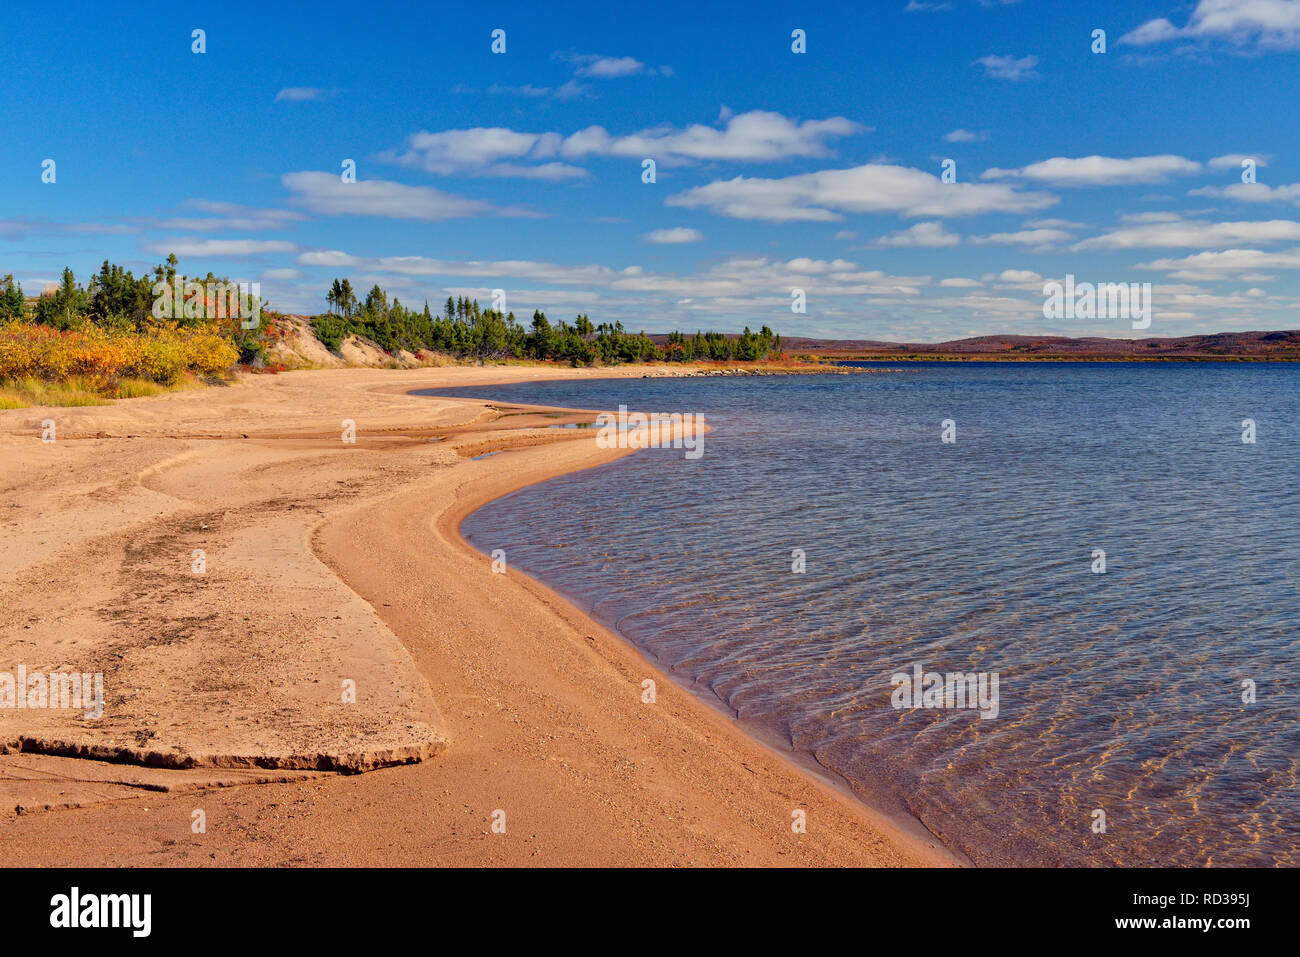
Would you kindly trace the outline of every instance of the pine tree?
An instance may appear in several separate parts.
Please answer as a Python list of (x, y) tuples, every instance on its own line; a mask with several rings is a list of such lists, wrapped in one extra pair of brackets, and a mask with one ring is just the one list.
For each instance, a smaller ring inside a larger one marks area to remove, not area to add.
[(7, 274), (0, 282), (0, 319), (19, 319), (23, 317), (25, 301), (21, 287), (15, 280), (12, 274)]

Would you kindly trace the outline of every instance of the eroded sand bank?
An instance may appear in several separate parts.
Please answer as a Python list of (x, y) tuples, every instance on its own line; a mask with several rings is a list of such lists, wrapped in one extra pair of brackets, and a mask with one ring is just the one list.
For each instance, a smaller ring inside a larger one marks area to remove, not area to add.
[[(521, 367), (452, 368), (403, 371), (349, 369), (250, 377), (234, 385), (79, 409), (0, 411), (0, 583), (0, 671), (103, 673), (104, 713), (89, 719), (78, 709), (0, 710), (0, 864), (946, 864), (953, 859), (927, 836), (879, 816), (745, 736), (726, 717), (679, 689), (627, 645), (546, 588), (514, 572), (500, 575), (456, 533), (461, 518), (488, 500), (558, 473), (601, 465), (626, 451), (598, 449), (589, 431), (543, 428), (566, 419), (525, 407), (411, 396), (407, 390), (549, 378), (645, 374), (645, 370), (574, 370)], [(643, 679), (657, 680), (657, 703), (641, 702)], [(43, 420), (54, 419), (56, 442), (39, 441)], [(807, 833), (790, 829), (796, 809), (807, 814)], [(342, 442), (346, 419), (356, 424), (356, 443)], [(494, 812), (504, 812), (505, 834), (492, 831)]]

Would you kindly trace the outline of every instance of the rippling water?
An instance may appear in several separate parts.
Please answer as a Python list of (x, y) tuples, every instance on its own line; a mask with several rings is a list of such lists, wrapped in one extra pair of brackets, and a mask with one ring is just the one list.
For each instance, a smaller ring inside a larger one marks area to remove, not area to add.
[[(463, 528), (479, 549), (506, 548), (511, 562), (592, 610), (688, 684), (727, 703), (743, 722), (779, 735), (843, 777), (871, 803), (908, 812), (978, 863), (1255, 865), (1300, 863), (1300, 691), (1297, 687), (1300, 533), (1300, 367), (1229, 364), (932, 364), (879, 374), (521, 384), (459, 391), (536, 404), (704, 413), (714, 428), (698, 461), (660, 448), (521, 491), (473, 514)], [(894, 709), (890, 676), (918, 665), (935, 672), (997, 672), (1000, 713), (987, 721), (970, 709)], [(1257, 422), (1257, 443), (1241, 442), (1246, 417)], [(956, 423), (956, 444), (939, 440), (945, 418)], [(806, 572), (792, 573), (792, 550), (806, 552)], [(1105, 550), (1106, 572), (1093, 573), (1093, 549)], [(1243, 703), (1244, 681), (1254, 682), (1256, 703)], [(1105, 833), (1094, 833), (1097, 808), (1105, 812)]]

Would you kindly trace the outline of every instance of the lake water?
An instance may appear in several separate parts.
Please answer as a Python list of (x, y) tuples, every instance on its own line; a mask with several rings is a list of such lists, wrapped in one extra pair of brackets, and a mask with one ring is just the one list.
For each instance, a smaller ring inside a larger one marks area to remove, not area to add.
[[(703, 413), (713, 427), (696, 461), (677, 450), (651, 448), (604, 467), (552, 480), (492, 503), (470, 517), (462, 529), (479, 549), (505, 548), (511, 565), (544, 581), (613, 626), (684, 683), (726, 704), (744, 724), (780, 739), (850, 783), (870, 804), (909, 814), (979, 864), (1300, 864), (1300, 689), (1296, 683), (1300, 642), (1300, 368), (1285, 365), (920, 363), (898, 372), (847, 375), (582, 381), (471, 388), (446, 392), (545, 405)], [(895, 674), (910, 674), (922, 672), (998, 674), (997, 716), (962, 707), (897, 707)], [(1255, 421), (1256, 442), (1242, 442), (1244, 419)], [(955, 442), (941, 441), (944, 419), (955, 425)], [(794, 572), (796, 549), (803, 550), (805, 571)]]

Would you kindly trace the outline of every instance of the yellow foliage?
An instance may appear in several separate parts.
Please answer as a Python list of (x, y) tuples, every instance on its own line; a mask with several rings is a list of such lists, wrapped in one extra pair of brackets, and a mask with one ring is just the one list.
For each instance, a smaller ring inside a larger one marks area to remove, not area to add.
[(41, 325), (17, 322), (0, 325), (0, 379), (65, 381), (78, 376), (94, 383), (98, 392), (112, 394), (121, 380), (142, 380), (171, 386), (187, 374), (214, 375), (229, 369), (239, 356), (231, 341), (209, 329), (178, 329), (167, 325), (148, 332), (117, 331), (91, 326), (76, 330), (60, 331)]

